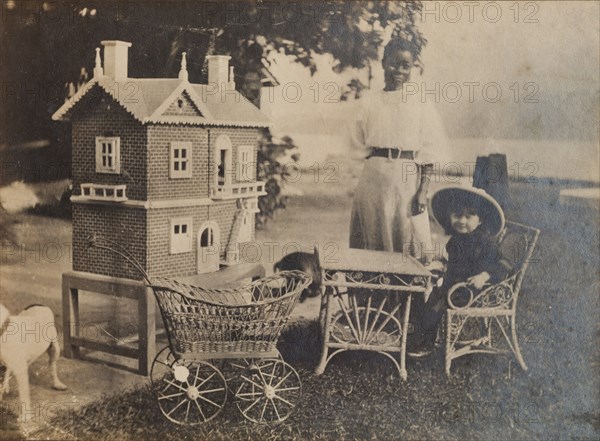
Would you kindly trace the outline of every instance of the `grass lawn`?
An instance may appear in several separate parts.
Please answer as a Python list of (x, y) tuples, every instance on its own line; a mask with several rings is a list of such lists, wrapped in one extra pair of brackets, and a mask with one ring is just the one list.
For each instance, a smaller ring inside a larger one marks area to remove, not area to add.
[[(296, 367), (301, 375), (304, 393), (295, 413), (284, 424), (264, 426), (246, 423), (231, 401), (220, 416), (203, 426), (190, 428), (173, 425), (162, 416), (149, 387), (128, 391), (92, 404), (72, 413), (62, 414), (52, 421), (55, 431), (48, 429), (32, 436), (43, 439), (128, 440), (238, 440), (253, 439), (350, 440), (401, 439), (405, 440), (468, 439), (498, 440), (559, 439), (593, 440), (600, 438), (599, 314), (598, 278), (599, 258), (598, 206), (584, 203), (566, 206), (559, 204), (559, 186), (550, 182), (533, 184), (512, 183), (513, 204), (506, 217), (542, 229), (539, 248), (526, 276), (518, 309), (521, 348), (530, 370), (523, 372), (513, 359), (483, 355), (464, 357), (453, 363), (453, 377), (445, 378), (441, 353), (426, 359), (408, 361), (408, 382), (401, 381), (388, 359), (376, 354), (343, 354), (333, 359), (322, 376), (317, 377), (312, 374), (319, 351), (316, 323), (297, 320), (280, 339), (280, 349), (285, 360)], [(349, 184), (344, 181), (327, 187), (315, 182), (303, 185), (304, 195), (294, 198), (276, 220), (257, 234), (257, 242), (275, 241), (280, 256), (282, 244), (295, 242), (307, 251), (315, 243), (346, 243), (350, 205)], [(262, 256), (267, 267), (278, 257)]]

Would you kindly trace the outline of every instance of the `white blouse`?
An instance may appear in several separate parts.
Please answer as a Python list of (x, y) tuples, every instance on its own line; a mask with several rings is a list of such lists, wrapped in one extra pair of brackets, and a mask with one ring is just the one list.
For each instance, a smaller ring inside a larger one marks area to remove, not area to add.
[(371, 147), (394, 148), (419, 152), (415, 161), (421, 163), (438, 163), (442, 165), (450, 159), (448, 142), (439, 116), (429, 97), (423, 102), (419, 93), (415, 95), (407, 95), (401, 90), (388, 92), (382, 91), (368, 93), (360, 101), (360, 109), (350, 127), (350, 136), (354, 151), (363, 158), (369, 155)]

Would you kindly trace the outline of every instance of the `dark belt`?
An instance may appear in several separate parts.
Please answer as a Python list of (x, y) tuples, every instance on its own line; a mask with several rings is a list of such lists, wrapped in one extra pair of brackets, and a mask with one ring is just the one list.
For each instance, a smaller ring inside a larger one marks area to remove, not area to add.
[(366, 159), (373, 157), (382, 157), (392, 159), (404, 159), (415, 160), (417, 152), (408, 150), (402, 150), (395, 148), (390, 148), (372, 147), (369, 155)]

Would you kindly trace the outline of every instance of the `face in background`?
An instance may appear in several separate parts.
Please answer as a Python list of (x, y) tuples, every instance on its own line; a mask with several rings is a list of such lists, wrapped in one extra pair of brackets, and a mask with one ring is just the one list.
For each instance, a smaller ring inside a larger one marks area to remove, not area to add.
[(382, 63), (384, 71), (385, 83), (385, 91), (393, 91), (401, 89), (404, 83), (409, 82), (411, 70), (414, 64), (414, 59), (411, 53), (407, 50), (403, 50), (399, 49), (384, 57)]
[(450, 223), (452, 227), (457, 233), (462, 234), (469, 234), (476, 230), (480, 226), (481, 222), (480, 218), (476, 210), (470, 209), (464, 209), (457, 212), (452, 212), (450, 215)]

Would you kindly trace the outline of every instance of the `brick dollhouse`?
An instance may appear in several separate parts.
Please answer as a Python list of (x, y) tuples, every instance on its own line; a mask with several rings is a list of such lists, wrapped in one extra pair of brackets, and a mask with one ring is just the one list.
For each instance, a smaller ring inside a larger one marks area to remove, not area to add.
[(240, 244), (254, 239), (254, 215), (258, 210), (258, 197), (265, 194), (263, 182), (256, 182), (257, 141), (260, 128), (268, 126), (268, 118), (236, 91), (228, 56), (208, 56), (208, 84), (190, 84), (184, 52), (178, 78), (153, 79), (128, 78), (128, 49), (132, 44), (120, 41), (104, 41), (104, 68), (97, 48), (93, 79), (64, 104), (52, 117), (56, 120), (69, 120), (72, 126), (73, 222), (73, 270), (116, 277), (140, 279), (139, 275), (118, 256), (96, 248), (86, 248), (86, 238), (92, 233), (98, 233), (121, 244), (131, 252), (147, 272), (156, 276), (177, 277), (215, 271), (222, 265), (231, 265), (239, 262)]

